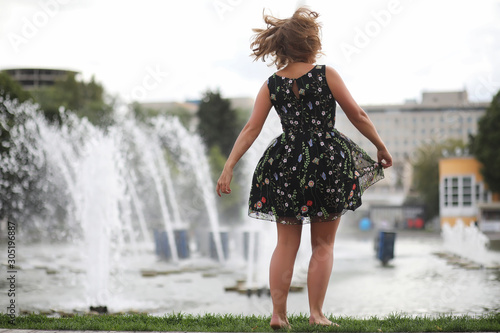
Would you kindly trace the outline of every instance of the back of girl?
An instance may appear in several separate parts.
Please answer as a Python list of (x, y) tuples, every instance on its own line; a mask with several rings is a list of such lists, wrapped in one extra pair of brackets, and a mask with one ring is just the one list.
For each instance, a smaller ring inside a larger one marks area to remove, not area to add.
[[(289, 327), (286, 311), (287, 298), (296, 256), (300, 244), (302, 225), (310, 222), (312, 253), (307, 283), (310, 309), (310, 325), (335, 325), (321, 312), (333, 264), (333, 245), (341, 216), (347, 211), (357, 209), (361, 204), (361, 196), (368, 187), (383, 178), (383, 169), (392, 165), (392, 158), (367, 115), (354, 100), (337, 72), (329, 66), (316, 64), (316, 58), (321, 53), (320, 26), (317, 13), (301, 6), (290, 18), (280, 19), (267, 15), (263, 16), (267, 27), (263, 29), (254, 29), (256, 35), (251, 47), (256, 60), (270, 58), (278, 70), (264, 82), (257, 96), (252, 115), (238, 137), (217, 184), (216, 192), (229, 194), (234, 166), (257, 138), (271, 108), (274, 107), (280, 118), (283, 133), (273, 140), (260, 159), (254, 171), (249, 200), (249, 217), (276, 222), (278, 235), (277, 244), (271, 260), (269, 281), (273, 306), (273, 313), (270, 325), (275, 329)], [(377, 162), (368, 156), (359, 146), (335, 128), (335, 115), (337, 103), (341, 106), (353, 125), (377, 147)]]

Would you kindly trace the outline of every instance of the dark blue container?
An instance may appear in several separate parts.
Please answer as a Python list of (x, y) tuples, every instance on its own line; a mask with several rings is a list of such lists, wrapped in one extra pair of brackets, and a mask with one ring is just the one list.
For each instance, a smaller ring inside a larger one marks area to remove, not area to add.
[[(155, 253), (160, 257), (167, 260), (172, 259), (172, 255), (169, 242), (169, 239), (166, 231), (162, 230), (154, 229)], [(188, 230), (174, 230), (174, 236), (176, 244), (176, 247), (179, 259), (184, 259), (190, 257)]]
[(188, 234), (187, 230), (175, 230), (174, 232), (178, 255), (180, 259), (182, 259), (189, 258), (190, 254), (189, 245), (189, 241)]
[(159, 256), (165, 259), (171, 259), (172, 255), (170, 250), (169, 243), (166, 231), (162, 230), (159, 230), (155, 229), (154, 232), (155, 245), (156, 253)]
[[(250, 244), (251, 232), (247, 231), (246, 230), (243, 234), (243, 252), (244, 258), (245, 260), (249, 260), (250, 252), (250, 246), (253, 244)], [(254, 254), (253, 252), (254, 257), (254, 261), (258, 259), (259, 235), (259, 233), (252, 231), (254, 234), (254, 245), (253, 243), (254, 250)]]
[[(222, 244), (222, 248), (224, 259), (228, 259), (229, 253), (229, 233), (227, 232), (220, 232), (220, 236)], [(210, 258), (218, 260), (218, 256), (215, 244), (213, 231), (209, 233), (210, 237)]]
[(394, 248), (396, 233), (394, 232), (380, 231), (378, 237), (376, 245), (377, 257), (385, 266), (388, 262), (388, 261), (394, 258)]

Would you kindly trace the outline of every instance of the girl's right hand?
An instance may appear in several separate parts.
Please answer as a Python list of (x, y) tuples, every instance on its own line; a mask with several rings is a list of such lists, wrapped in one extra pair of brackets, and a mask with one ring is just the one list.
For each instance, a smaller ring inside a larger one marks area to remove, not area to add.
[(230, 185), (233, 175), (233, 171), (228, 169), (224, 168), (219, 179), (217, 183), (216, 190), (217, 193), (219, 197), (221, 197), (221, 193), (228, 194), (232, 193), (231, 192)]

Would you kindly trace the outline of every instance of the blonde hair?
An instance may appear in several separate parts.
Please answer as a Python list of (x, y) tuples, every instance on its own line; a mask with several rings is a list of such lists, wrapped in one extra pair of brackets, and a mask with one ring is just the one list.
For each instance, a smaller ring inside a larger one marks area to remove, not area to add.
[(261, 59), (266, 62), (266, 57), (270, 57), (273, 61), (269, 66), (275, 65), (280, 69), (293, 62), (306, 62), (310, 63), (314, 62), (318, 54), (321, 53), (321, 47), (320, 32), (321, 24), (316, 21), (319, 14), (305, 7), (300, 7), (295, 12), (292, 17), (285, 19), (279, 19), (269, 15), (263, 15), (264, 21), (268, 26), (264, 29), (252, 29), (255, 33), (253, 40), (250, 46), (254, 57), (254, 61)]

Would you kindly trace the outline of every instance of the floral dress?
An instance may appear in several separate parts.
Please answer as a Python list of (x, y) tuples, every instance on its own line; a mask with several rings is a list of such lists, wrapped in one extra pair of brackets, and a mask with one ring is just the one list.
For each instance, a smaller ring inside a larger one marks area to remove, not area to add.
[[(310, 222), (329, 221), (335, 220), (348, 210), (354, 210), (361, 205), (361, 196), (365, 189), (383, 178), (383, 167), (369, 157), (357, 144), (335, 129), (335, 118), (336, 102), (327, 84), (324, 65), (318, 65), (296, 80), (273, 74), (267, 81), (272, 103), (281, 120), (283, 133), (272, 141), (257, 164), (253, 177), (249, 200), (249, 216), (259, 219), (274, 221), (287, 224), (301, 224)], [(295, 81), (297, 86), (298, 96), (292, 91)]]

